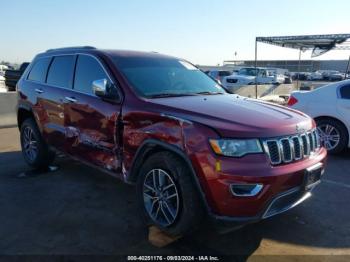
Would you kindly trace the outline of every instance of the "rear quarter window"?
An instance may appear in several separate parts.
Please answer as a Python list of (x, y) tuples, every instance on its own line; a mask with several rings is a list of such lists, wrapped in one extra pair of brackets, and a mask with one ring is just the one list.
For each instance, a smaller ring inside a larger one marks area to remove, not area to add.
[(350, 99), (350, 85), (345, 85), (346, 86), (342, 86), (340, 89), (340, 95), (342, 99)]
[(71, 88), (72, 84), (73, 73), (75, 60), (75, 56), (69, 55), (65, 56), (60, 56), (54, 57), (54, 58), (49, 69), (47, 80), (48, 85), (52, 85), (65, 88)]
[(51, 58), (41, 58), (37, 60), (36, 60), (29, 74), (27, 79), (32, 81), (45, 82), (48, 68)]

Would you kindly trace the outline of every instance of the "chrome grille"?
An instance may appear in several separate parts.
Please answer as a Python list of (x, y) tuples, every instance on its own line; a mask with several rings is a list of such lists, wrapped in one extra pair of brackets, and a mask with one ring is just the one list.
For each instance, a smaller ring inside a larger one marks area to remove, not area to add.
[(265, 151), (269, 157), (272, 165), (276, 165), (293, 162), (304, 158), (308, 156), (320, 147), (320, 140), (316, 128), (308, 132), (296, 135), (276, 138), (263, 140), (263, 145)]

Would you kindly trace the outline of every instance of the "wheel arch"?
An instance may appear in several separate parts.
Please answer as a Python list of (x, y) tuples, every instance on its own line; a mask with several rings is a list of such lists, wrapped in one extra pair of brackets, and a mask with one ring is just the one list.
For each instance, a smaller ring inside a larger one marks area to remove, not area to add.
[(174, 145), (169, 144), (155, 139), (148, 139), (143, 142), (137, 151), (134, 158), (128, 175), (126, 179), (128, 183), (134, 184), (136, 181), (143, 163), (152, 155), (158, 152), (166, 151), (172, 153), (176, 156), (180, 158), (189, 169), (191, 174), (192, 180), (196, 189), (199, 195), (203, 205), (207, 211), (210, 211), (205, 195), (199, 182), (198, 178), (190, 160), (182, 149)]
[(19, 130), (21, 127), (21, 126), (26, 119), (31, 118), (33, 118), (35, 122), (36, 120), (34, 114), (31, 108), (30, 108), (23, 106), (19, 106), (17, 112), (17, 123)]

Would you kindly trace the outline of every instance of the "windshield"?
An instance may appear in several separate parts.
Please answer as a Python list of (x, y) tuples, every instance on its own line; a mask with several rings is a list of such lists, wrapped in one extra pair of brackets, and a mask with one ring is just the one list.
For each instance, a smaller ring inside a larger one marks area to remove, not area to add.
[(112, 60), (121, 71), (139, 95), (150, 98), (154, 97), (169, 96), (195, 95), (204, 94), (220, 94), (225, 93), (225, 90), (211, 78), (188, 62), (173, 58), (135, 57), (117, 57)]

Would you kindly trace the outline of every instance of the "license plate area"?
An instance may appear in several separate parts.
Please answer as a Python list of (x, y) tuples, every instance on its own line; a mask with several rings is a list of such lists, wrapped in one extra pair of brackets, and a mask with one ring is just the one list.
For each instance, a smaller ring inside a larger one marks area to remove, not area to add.
[(309, 190), (319, 183), (320, 183), (321, 177), (323, 173), (323, 164), (321, 163), (319, 163), (315, 165), (306, 169), (305, 171), (304, 178), (304, 186), (305, 190)]

